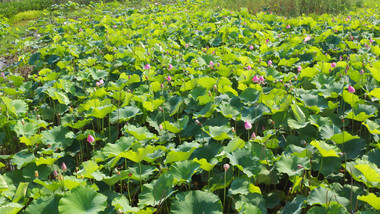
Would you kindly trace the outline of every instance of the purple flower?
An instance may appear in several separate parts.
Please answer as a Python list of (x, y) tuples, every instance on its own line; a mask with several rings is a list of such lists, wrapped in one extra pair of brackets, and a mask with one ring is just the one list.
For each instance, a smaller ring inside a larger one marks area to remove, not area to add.
[(348, 86), (348, 92), (350, 93), (354, 93), (355, 92), (355, 88), (351, 86)]
[(250, 130), (252, 128), (252, 124), (247, 121), (246, 121), (244, 125), (244, 126), (246, 130)]

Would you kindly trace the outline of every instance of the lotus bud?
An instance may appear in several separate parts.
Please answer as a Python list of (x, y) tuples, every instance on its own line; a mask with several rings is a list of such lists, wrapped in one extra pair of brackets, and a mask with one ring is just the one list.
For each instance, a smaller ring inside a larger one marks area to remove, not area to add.
[(251, 139), (255, 140), (256, 139), (256, 135), (254, 131), (251, 136)]
[(297, 168), (300, 169), (304, 168), (302, 165), (298, 164), (297, 163)]
[(161, 123), (159, 126), (160, 131), (161, 130), (163, 130), (163, 125)]
[(25, 125), (25, 122), (23, 118), (21, 121), (22, 125)]
[(363, 75), (364, 74), (364, 70), (362, 69), (361, 68), (360, 74)]
[(62, 171), (66, 172), (67, 171), (67, 167), (64, 161), (61, 166)]
[(130, 171), (128, 175), (130, 177), (132, 177), (132, 173)]
[(355, 92), (355, 88), (351, 86), (348, 87), (348, 92), (350, 93), (354, 93)]
[(81, 175), (81, 179), (85, 178), (83, 177), (85, 176)]
[(253, 50), (254, 48), (251, 44), (249, 47), (250, 50)]
[(227, 171), (230, 167), (230, 165), (226, 163), (226, 164), (223, 165), (224, 170)]
[(209, 63), (209, 67), (210, 65), (212, 67), (214, 64), (213, 60), (212, 62), (211, 60)]
[(250, 122), (246, 121), (244, 125), (244, 126), (246, 130), (250, 130), (252, 128), (252, 124)]
[(233, 127), (231, 129), (233, 134), (234, 132), (235, 134), (235, 128)]
[(336, 63), (334, 61), (332, 64), (331, 62), (331, 67), (334, 68), (336, 67)]
[(159, 109), (161, 112), (164, 112), (163, 108), (160, 106)]
[(36, 169), (36, 171), (34, 171), (35, 178), (38, 178), (39, 177), (39, 173)]
[(88, 143), (92, 143), (95, 142), (95, 138), (91, 135), (89, 133), (87, 140)]
[(198, 119), (197, 121), (196, 119), (195, 123), (200, 126), (202, 126), (202, 122), (201, 124)]
[(54, 176), (55, 179), (56, 177), (57, 179), (58, 173), (55, 169), (53, 174)]

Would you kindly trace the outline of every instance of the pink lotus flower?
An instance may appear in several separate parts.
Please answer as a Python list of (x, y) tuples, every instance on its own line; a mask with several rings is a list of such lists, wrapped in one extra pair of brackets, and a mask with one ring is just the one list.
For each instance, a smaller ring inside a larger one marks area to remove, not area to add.
[(173, 68), (174, 67), (170, 64), (169, 63), (168, 70), (172, 70)]
[(81, 27), (79, 30), (79, 32), (82, 32), (83, 31)]
[(371, 37), (369, 41), (370, 43), (371, 45), (373, 43), (373, 39)]
[(351, 86), (348, 86), (348, 92), (350, 93), (354, 93), (355, 92), (355, 88)]
[(247, 121), (246, 121), (244, 125), (244, 126), (246, 130), (250, 130), (252, 128), (252, 124)]
[(279, 33), (278, 38), (281, 38), (281, 34), (280, 35)]
[(331, 67), (334, 68), (336, 67), (336, 63), (334, 61), (332, 64), (331, 62)]
[(254, 131), (251, 136), (251, 139), (255, 140), (256, 139), (256, 135)]
[(152, 67), (148, 64), (146, 64), (144, 67), (145, 70), (148, 70)]
[(114, 25), (113, 28), (117, 28), (117, 25)]
[(1, 74), (2, 79), (3, 78), (5, 78), (5, 73), (3, 71)]
[(102, 79), (101, 79), (98, 81), (100, 85), (104, 84), (104, 80)]
[(268, 64), (269, 67), (272, 66), (273, 63), (272, 60), (269, 60), (267, 64)]
[(290, 27), (289, 23), (286, 27), (288, 30)]
[(257, 82), (259, 82), (259, 78), (256, 74), (252, 79), (252, 81), (256, 83)]
[(160, 131), (161, 130), (163, 130), (163, 125), (161, 123), (159, 126)]
[(265, 80), (263, 76), (260, 76), (259, 78), (259, 82), (264, 82)]
[(54, 177), (57, 177), (58, 175), (58, 173), (55, 169), (53, 173)]
[(252, 67), (251, 66), (247, 66), (246, 69), (248, 70), (252, 70)]
[(306, 42), (310, 40), (311, 40), (311, 36), (308, 35), (304, 40), (304, 42)]
[(91, 135), (88, 135), (87, 141), (88, 143), (92, 143), (95, 142), (95, 138)]
[(300, 169), (304, 168), (302, 165), (298, 164), (297, 163), (297, 168)]
[(226, 164), (223, 165), (224, 170), (227, 171), (230, 167), (230, 165), (226, 163)]
[(188, 48), (190, 46), (187, 44), (185, 44), (185, 48)]
[(253, 50), (254, 48), (251, 44), (249, 47), (250, 50)]
[(266, 43), (269, 43), (270, 42), (269, 37), (267, 40), (266, 38)]
[(364, 74), (364, 70), (362, 69), (361, 68), (360, 74), (363, 75)]
[(209, 66), (214, 66), (214, 62), (212, 61), (210, 61), (209, 64)]
[(98, 82), (96, 82), (96, 86), (99, 87), (101, 84)]
[(301, 72), (302, 68), (302, 66), (300, 64), (297, 69), (298, 73)]
[(351, 40), (354, 40), (354, 38), (355, 37), (351, 36)]
[(172, 79), (171, 76), (169, 76), (165, 79), (169, 82), (171, 82)]
[(67, 169), (67, 167), (65, 163), (64, 161), (61, 166), (61, 168), (65, 173)]

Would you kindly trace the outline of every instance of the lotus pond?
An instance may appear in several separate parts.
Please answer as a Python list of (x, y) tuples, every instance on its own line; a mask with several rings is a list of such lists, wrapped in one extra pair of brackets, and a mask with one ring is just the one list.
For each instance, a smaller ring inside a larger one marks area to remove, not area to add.
[(287, 18), (269, 13), (250, 14), (247, 10), (231, 11), (221, 8), (207, 9), (202, 1), (189, 1), (169, 5), (153, 4), (137, 9), (114, 4), (94, 4), (82, 8), (80, 17), (67, 18), (61, 14), (52, 19), (39, 19), (29, 28), (30, 36), (13, 44), (9, 54), (22, 50), (15, 64), (3, 71), (0, 80), (0, 213), (214, 213), (377, 213), (380, 208), (380, 120), (379, 116), (380, 82), (380, 17), (378, 9), (359, 10), (345, 15), (302, 16), (297, 18)]

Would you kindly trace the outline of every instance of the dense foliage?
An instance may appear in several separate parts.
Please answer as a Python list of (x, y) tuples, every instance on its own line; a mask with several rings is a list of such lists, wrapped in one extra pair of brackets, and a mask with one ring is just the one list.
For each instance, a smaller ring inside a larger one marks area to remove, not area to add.
[[(114, 4), (108, 5), (96, 4), (83, 11), (83, 17), (76, 19), (56, 18), (53, 22), (40, 20), (29, 30), (37, 32), (31, 37), (19, 42), (16, 46), (26, 51), (17, 64), (7, 68), (0, 78), (0, 143), (2, 152), (0, 158), (0, 213), (130, 213), (352, 213), (376, 213), (380, 208), (380, 148), (379, 137), (380, 61), (380, 23), (378, 10), (359, 11), (345, 16), (324, 15), (314, 18), (304, 16), (290, 20), (267, 12), (251, 15), (245, 10), (231, 11), (221, 8), (203, 10), (205, 2), (192, 2), (164, 6), (155, 4), (139, 9), (125, 8)], [(31, 69), (28, 76), (19, 75), (14, 69)]]

